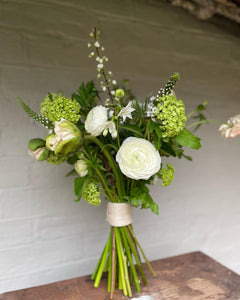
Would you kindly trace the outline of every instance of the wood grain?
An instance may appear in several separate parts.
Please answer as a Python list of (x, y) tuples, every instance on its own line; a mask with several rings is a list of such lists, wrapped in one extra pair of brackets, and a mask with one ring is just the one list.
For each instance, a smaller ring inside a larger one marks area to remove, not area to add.
[[(158, 277), (154, 278), (144, 264), (148, 280), (148, 285), (142, 287), (141, 295), (147, 294), (155, 300), (222, 300), (226, 299), (233, 300), (240, 300), (240, 276), (231, 271), (204, 254), (200, 252), (191, 253), (165, 259), (153, 261), (152, 264)], [(37, 287), (17, 291), (3, 294), (2, 297), (3, 300), (108, 300), (109, 296), (106, 291), (107, 285), (107, 281), (105, 277), (98, 288), (94, 288), (90, 276), (85, 276), (77, 278)], [(114, 300), (125, 300), (129, 298), (123, 296), (120, 291), (116, 291), (114, 295)], [(134, 293), (133, 297), (139, 297), (139, 294)]]

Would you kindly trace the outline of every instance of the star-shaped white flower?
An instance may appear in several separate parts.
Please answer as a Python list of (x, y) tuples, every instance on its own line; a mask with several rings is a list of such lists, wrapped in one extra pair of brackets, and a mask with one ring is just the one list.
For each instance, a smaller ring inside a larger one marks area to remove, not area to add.
[(123, 122), (125, 122), (126, 118), (132, 119), (132, 117), (131, 113), (136, 110), (132, 107), (132, 101), (130, 101), (126, 107), (125, 107), (119, 112), (118, 117), (122, 117), (123, 118)]

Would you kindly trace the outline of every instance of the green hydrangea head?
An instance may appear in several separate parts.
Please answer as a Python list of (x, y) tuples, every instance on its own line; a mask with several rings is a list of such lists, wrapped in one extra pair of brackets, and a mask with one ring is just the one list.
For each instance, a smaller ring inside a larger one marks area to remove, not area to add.
[(174, 170), (173, 166), (168, 163), (167, 164), (167, 168), (162, 168), (164, 169), (160, 170), (160, 176), (159, 176), (162, 180), (162, 186), (167, 186), (171, 184), (174, 178)]
[(79, 111), (80, 113), (80, 106), (78, 102), (69, 98), (63, 97), (62, 95), (58, 94), (51, 94), (51, 98), (49, 95), (42, 101), (41, 106), (41, 114), (52, 122), (59, 121), (63, 119), (67, 120), (73, 123), (77, 123), (80, 118)]
[(83, 197), (88, 203), (92, 205), (99, 206), (101, 202), (100, 195), (99, 186), (93, 181), (88, 181), (83, 191)]
[(154, 113), (155, 115), (155, 119), (159, 122), (161, 123), (161, 128), (163, 132), (162, 136), (171, 138), (177, 135), (181, 132), (185, 125), (186, 121), (185, 111), (185, 107), (183, 101), (181, 100), (177, 100), (175, 96), (176, 95), (166, 95), (158, 98), (156, 108)]

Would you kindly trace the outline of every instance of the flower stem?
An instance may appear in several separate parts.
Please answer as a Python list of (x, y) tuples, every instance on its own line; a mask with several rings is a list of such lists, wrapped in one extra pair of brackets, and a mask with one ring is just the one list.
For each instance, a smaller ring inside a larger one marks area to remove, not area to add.
[(105, 248), (101, 259), (99, 260), (101, 260), (98, 271), (97, 270), (96, 278), (94, 283), (94, 287), (98, 287), (101, 279), (105, 264), (105, 263), (109, 249), (110, 243), (111, 241), (110, 236), (110, 234)]
[(116, 266), (115, 261), (116, 257), (115, 252), (116, 254), (116, 246), (115, 233), (115, 229), (114, 231), (112, 226), (111, 228), (112, 236), (112, 245), (111, 249), (112, 251), (111, 259), (112, 257), (111, 270), (111, 284), (110, 295), (110, 299), (114, 298), (113, 297), (113, 294), (115, 286), (116, 270)]
[(127, 256), (128, 260), (130, 264), (131, 273), (133, 276), (135, 283), (136, 289), (139, 294), (140, 291), (140, 287), (139, 282), (136, 271), (133, 261), (131, 253), (129, 249), (129, 245), (127, 241), (127, 239), (125, 235), (126, 233), (123, 227), (120, 227), (120, 231), (121, 233), (124, 246)]
[[(112, 202), (117, 202), (113, 199), (116, 197), (118, 196), (114, 193), (114, 192), (110, 190), (104, 178), (104, 177), (99, 169), (93, 165), (93, 167), (95, 171), (98, 175), (106, 192), (107, 192), (107, 198)], [(87, 157), (88, 157), (90, 161), (91, 160), (91, 156), (88, 153), (83, 147), (82, 150)], [(113, 193), (114, 197), (114, 198), (112, 196)]]
[(113, 171), (115, 177), (118, 194), (119, 198), (122, 199), (123, 197), (123, 185), (124, 187), (123, 183), (122, 185), (123, 179), (121, 180), (120, 176), (115, 163), (111, 155), (106, 149), (100, 140), (90, 135), (86, 135), (84, 140), (88, 140), (93, 142), (98, 145), (101, 150), (104, 154), (110, 165)]
[(131, 225), (128, 225), (127, 228), (131, 233), (134, 240), (141, 252), (144, 258), (144, 259), (146, 262), (153, 276), (156, 277), (156, 275), (152, 267), (145, 254), (136, 237), (134, 234), (133, 230), (132, 229)]
[(125, 276), (124, 262), (123, 257), (124, 253), (123, 253), (121, 241), (119, 235), (118, 228), (116, 227), (114, 227), (116, 239), (116, 243), (118, 256), (119, 266), (119, 274), (122, 285), (123, 290), (123, 294), (126, 296), (128, 296), (127, 285), (126, 287), (127, 281), (128, 280)]
[(222, 124), (222, 122), (217, 120), (211, 119), (205, 119), (207, 120), (203, 120), (192, 123), (190, 125), (186, 126), (187, 129), (197, 125), (205, 123), (209, 123)]

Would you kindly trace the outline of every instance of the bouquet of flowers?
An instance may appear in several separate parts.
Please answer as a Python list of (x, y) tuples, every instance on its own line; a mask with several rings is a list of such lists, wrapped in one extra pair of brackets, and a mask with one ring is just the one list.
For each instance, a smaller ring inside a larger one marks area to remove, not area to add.
[(100, 32), (95, 29), (90, 32), (91, 42), (87, 45), (91, 50), (89, 57), (95, 59), (97, 63), (97, 78), (100, 82), (100, 92), (95, 86), (94, 82), (82, 83), (77, 92), (72, 94), (72, 98), (67, 98), (61, 93), (49, 93), (41, 103), (41, 114), (36, 113), (20, 99), (18, 99), (25, 112), (37, 122), (46, 127), (49, 131), (45, 138), (35, 138), (30, 140), (28, 145), (30, 154), (39, 161), (45, 160), (49, 163), (59, 165), (65, 161), (74, 167), (67, 175), (75, 175), (74, 192), (77, 197), (76, 202), (83, 198), (91, 205), (99, 206), (103, 198), (108, 201), (107, 214), (107, 220), (111, 226), (109, 236), (92, 277), (95, 287), (98, 287), (104, 271), (108, 271), (108, 290), (112, 299), (115, 288), (122, 289), (125, 296), (132, 296), (132, 287), (134, 283), (137, 292), (140, 292), (140, 282), (148, 284), (141, 264), (144, 258), (154, 277), (155, 274), (140, 245), (133, 231), (131, 212), (132, 207), (150, 208), (153, 213), (158, 214), (158, 205), (150, 196), (148, 185), (161, 181), (163, 186), (169, 185), (174, 177), (174, 167), (168, 163), (163, 165), (162, 158), (171, 156), (192, 159), (184, 153), (183, 145), (197, 150), (201, 147), (199, 139), (185, 127), (186, 121), (192, 117), (200, 120), (193, 123), (197, 127), (206, 120), (203, 114), (206, 104), (200, 105), (193, 112), (186, 116), (183, 100), (178, 100), (173, 90), (175, 85), (179, 79), (179, 73), (174, 73), (168, 81), (165, 87), (160, 89), (155, 95), (140, 102), (134, 97), (125, 79), (122, 84), (117, 84), (111, 71), (107, 71), (105, 66), (108, 60), (104, 53), (104, 48), (100, 42), (99, 36)]

